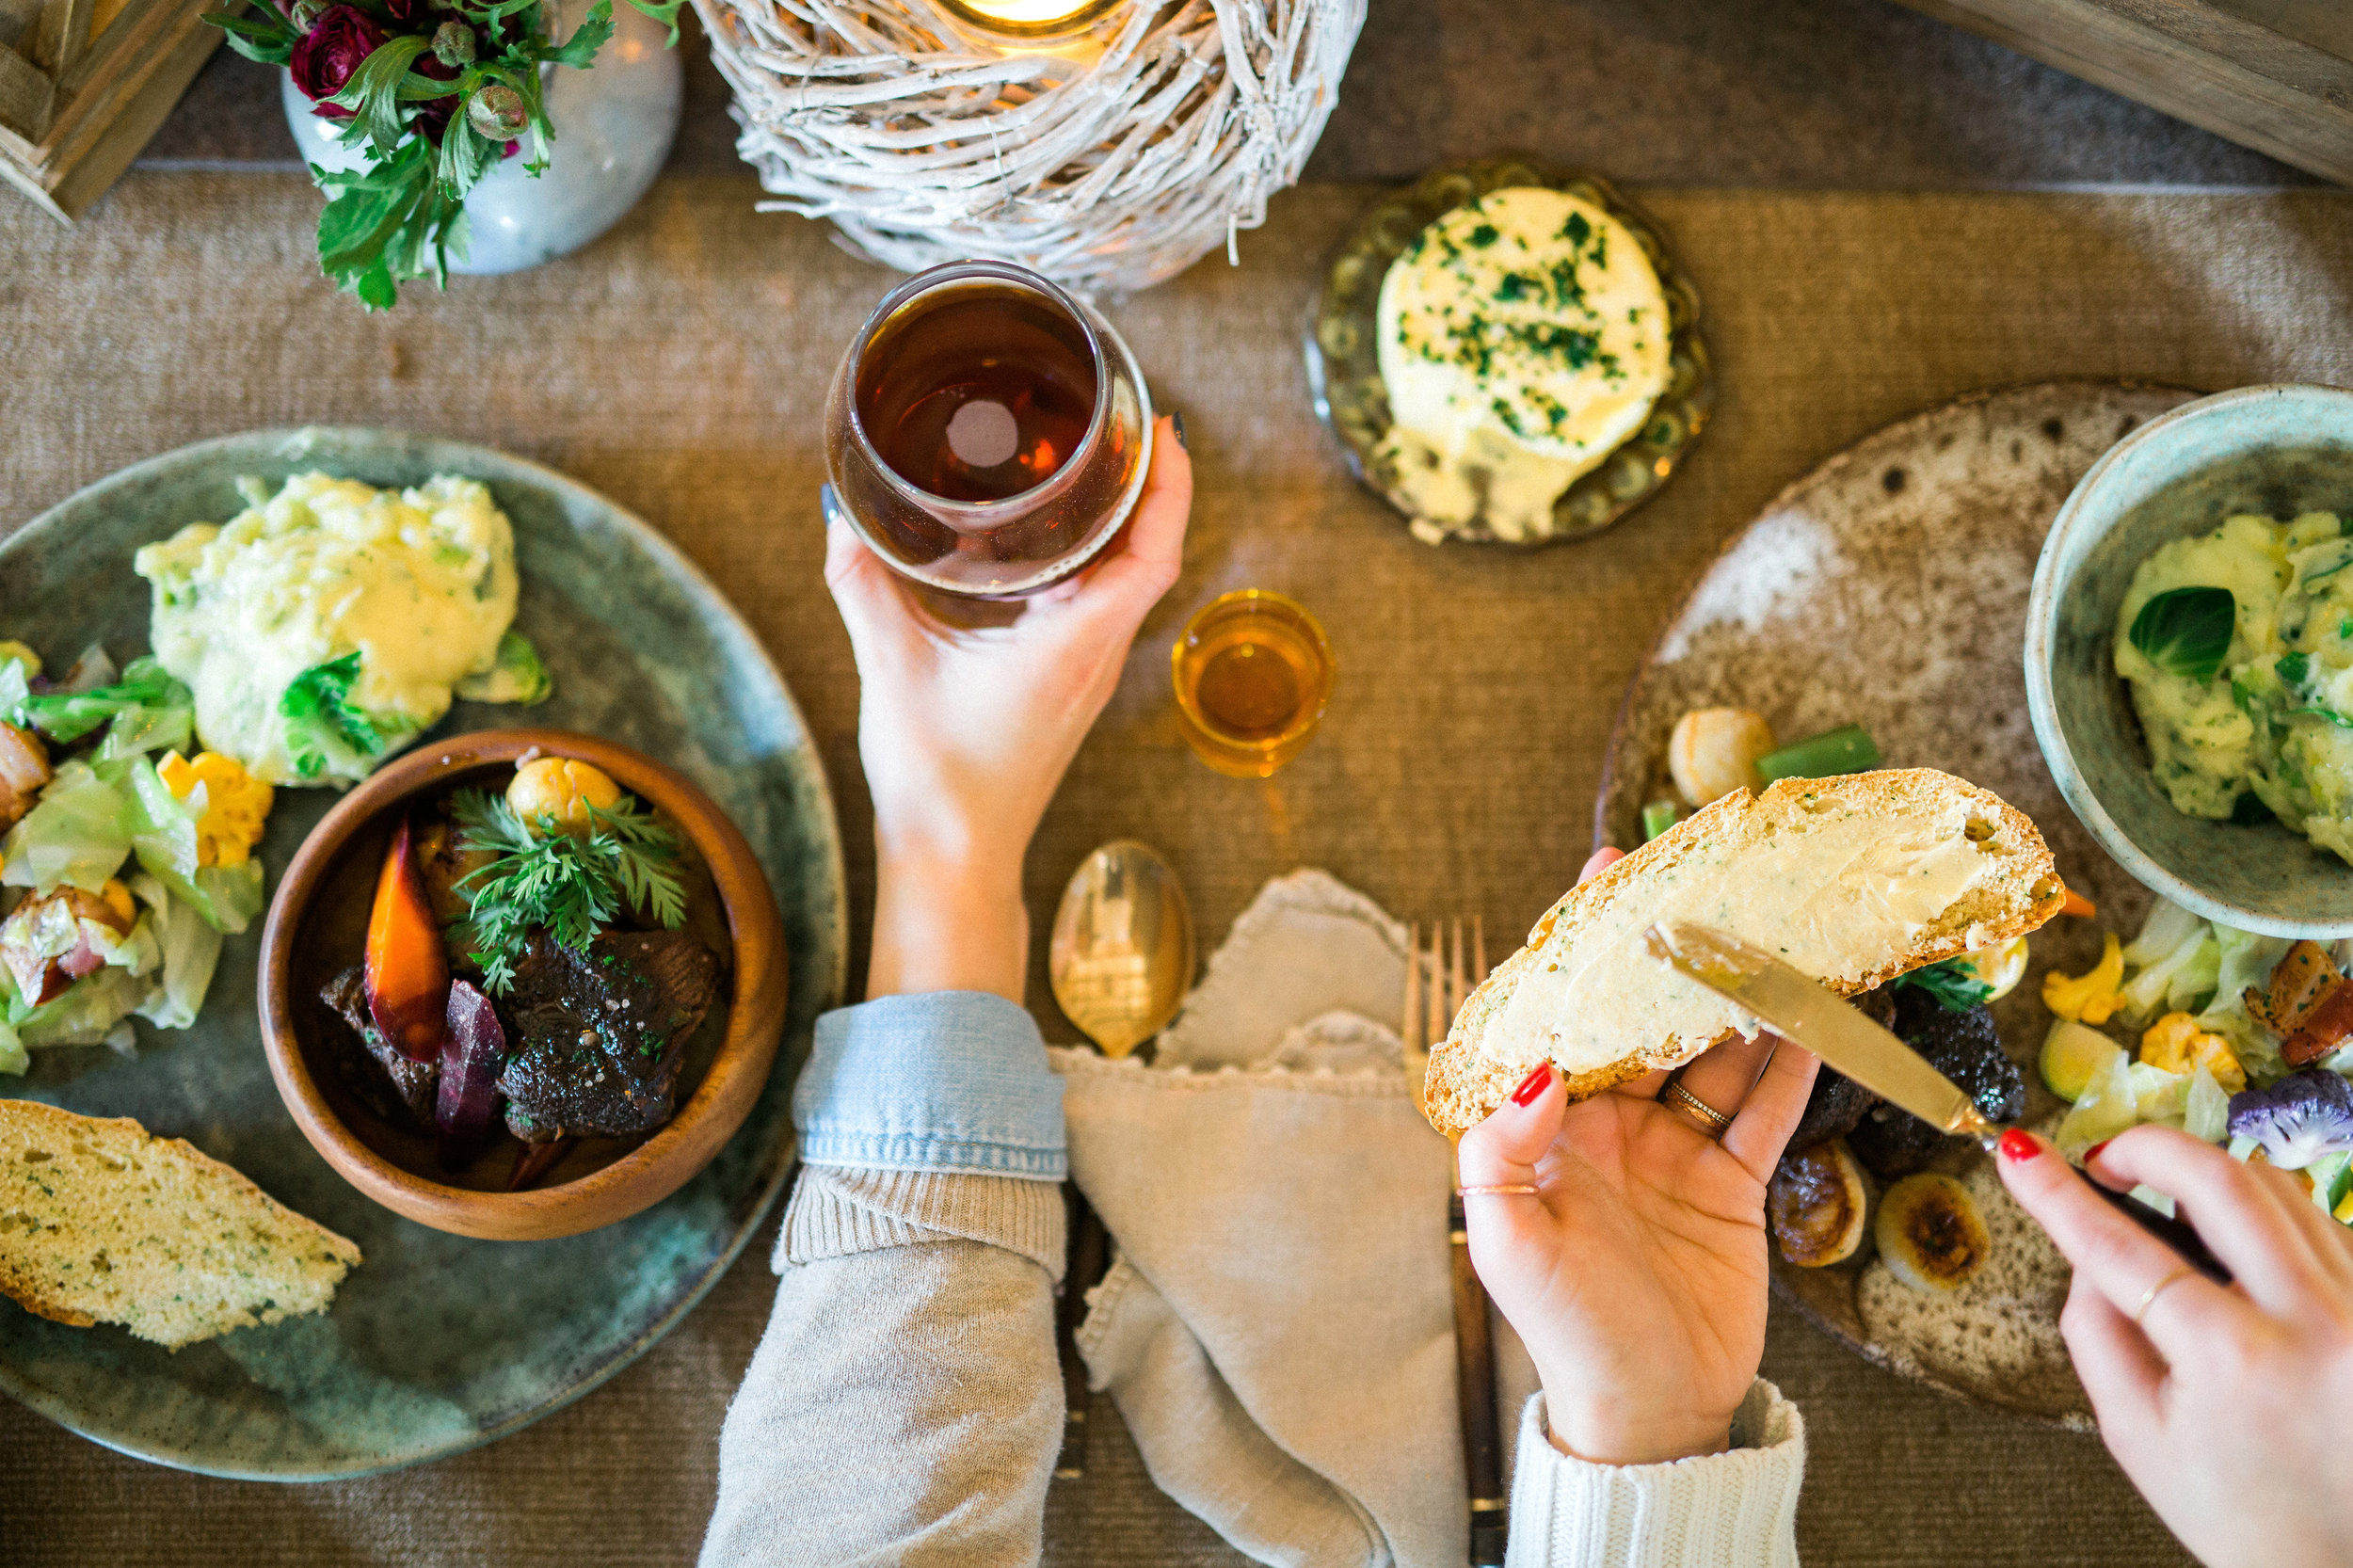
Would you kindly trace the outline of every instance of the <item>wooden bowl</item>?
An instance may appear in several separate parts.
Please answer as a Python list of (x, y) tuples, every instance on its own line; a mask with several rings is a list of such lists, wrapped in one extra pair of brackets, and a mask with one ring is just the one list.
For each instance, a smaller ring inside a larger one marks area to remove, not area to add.
[[(674, 770), (627, 747), (570, 731), (519, 729), (481, 731), (425, 745), (386, 765), (336, 805), (304, 840), (280, 883), (264, 932), (258, 992), (264, 1048), (278, 1090), (304, 1136), (338, 1172), (370, 1198), (420, 1224), (458, 1235), (489, 1240), (543, 1240), (578, 1234), (631, 1217), (672, 1193), (709, 1163), (749, 1114), (773, 1067), (786, 1014), (788, 965), (780, 916), (761, 866), (738, 829), (701, 791)], [(731, 973), (722, 1037), (698, 1074), (693, 1048), (680, 1076), (681, 1102), (669, 1122), (639, 1140), (583, 1139), (539, 1186), (519, 1192), (501, 1191), (496, 1172), (447, 1180), (432, 1177), (431, 1141), (385, 1124), (318, 1071), (327, 1050), (316, 978), (359, 959), (365, 899), (398, 806), (507, 770), (533, 751), (589, 761), (674, 822), (710, 873)]]

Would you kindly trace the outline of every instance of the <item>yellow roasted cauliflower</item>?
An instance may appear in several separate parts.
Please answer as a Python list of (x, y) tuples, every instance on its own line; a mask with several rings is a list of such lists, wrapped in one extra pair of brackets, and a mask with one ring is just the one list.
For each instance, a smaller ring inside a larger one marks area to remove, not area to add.
[(263, 832), (274, 801), (273, 786), (252, 776), (235, 758), (213, 751), (200, 752), (192, 760), (175, 751), (167, 753), (156, 768), (158, 776), (176, 799), (186, 801), (201, 787), (205, 805), (197, 824), (199, 864), (206, 866), (236, 866), (246, 863)]
[(2105, 935), (2103, 955), (2094, 968), (2083, 976), (2071, 978), (2055, 969), (2045, 974), (2042, 996), (2046, 1007), (2058, 1017), (2092, 1025), (2104, 1023), (2124, 1004), (2121, 990), (2123, 962), (2120, 940), (2113, 932)]
[(2171, 1012), (2159, 1018), (2141, 1035), (2139, 1061), (2170, 1073), (2188, 1074), (2203, 1064), (2220, 1088), (2234, 1094), (2248, 1087), (2244, 1068), (2223, 1037), (2198, 1029), (2195, 1019), (2186, 1012)]

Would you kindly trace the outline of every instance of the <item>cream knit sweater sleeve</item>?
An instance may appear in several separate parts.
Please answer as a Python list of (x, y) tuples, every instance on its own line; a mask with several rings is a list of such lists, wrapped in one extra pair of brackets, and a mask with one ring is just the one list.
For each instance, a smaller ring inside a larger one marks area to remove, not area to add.
[(1804, 1424), (1796, 1407), (1760, 1378), (1735, 1418), (1734, 1447), (1722, 1454), (1646, 1465), (1612, 1466), (1564, 1456), (1548, 1440), (1541, 1393), (1530, 1400), (1522, 1416), (1511, 1500), (1508, 1568), (1797, 1568), (1794, 1520), (1804, 1461)]

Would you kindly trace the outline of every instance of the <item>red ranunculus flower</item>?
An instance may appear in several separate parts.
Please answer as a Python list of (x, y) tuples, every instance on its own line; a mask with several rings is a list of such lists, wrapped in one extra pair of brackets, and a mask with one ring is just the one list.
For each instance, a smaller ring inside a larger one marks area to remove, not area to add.
[(430, 0), (385, 0), (385, 9), (399, 30), (430, 33), (440, 18), (433, 14), (436, 8)]
[(373, 19), (351, 5), (335, 4), (321, 14), (309, 32), (292, 49), (289, 66), (295, 85), (317, 104), (313, 112), (326, 119), (351, 119), (353, 111), (323, 102), (340, 92), (368, 56), (387, 40), (387, 35)]

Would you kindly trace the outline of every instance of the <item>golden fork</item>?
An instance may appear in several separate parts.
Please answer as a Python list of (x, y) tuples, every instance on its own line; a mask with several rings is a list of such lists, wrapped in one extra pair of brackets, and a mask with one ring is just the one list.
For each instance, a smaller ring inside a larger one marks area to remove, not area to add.
[[(1457, 1354), (1458, 1406), (1471, 1522), (1468, 1563), (1474, 1568), (1501, 1568), (1507, 1537), (1507, 1501), (1502, 1489), (1500, 1445), (1487, 1296), (1471, 1262), (1458, 1173), (1449, 1189), (1449, 1225), (1451, 1253)], [(1409, 952), (1401, 1035), (1403, 1060), (1417, 1110), (1425, 1110), (1424, 1088), (1430, 1052), (1448, 1033), (1470, 989), (1487, 975), (1482, 919), (1473, 918), (1467, 968), (1463, 920), (1452, 920), (1449, 953), (1445, 927), (1433, 923), (1429, 952), (1422, 952), (1418, 923), (1409, 928)]]

